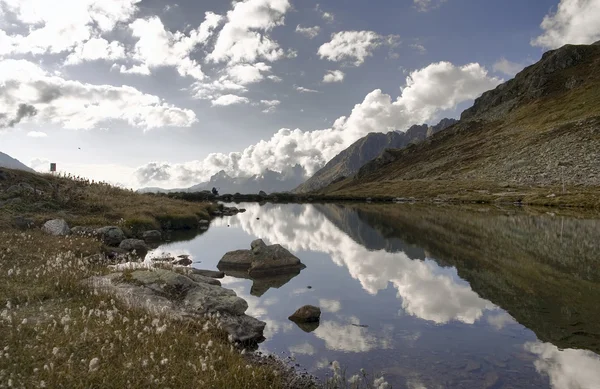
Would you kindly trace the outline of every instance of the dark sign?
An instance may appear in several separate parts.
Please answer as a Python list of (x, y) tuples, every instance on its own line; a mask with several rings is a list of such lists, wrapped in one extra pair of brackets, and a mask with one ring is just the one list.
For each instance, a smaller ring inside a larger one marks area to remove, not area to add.
[(56, 163), (50, 163), (50, 171), (52, 172), (56, 172)]

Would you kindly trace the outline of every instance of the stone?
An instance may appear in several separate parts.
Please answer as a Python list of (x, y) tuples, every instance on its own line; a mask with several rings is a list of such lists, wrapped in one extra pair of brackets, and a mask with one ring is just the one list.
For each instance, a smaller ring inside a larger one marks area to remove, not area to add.
[(160, 231), (156, 230), (151, 230), (149, 231), (145, 231), (142, 236), (143, 240), (148, 243), (156, 242), (160, 242), (162, 238), (162, 235)]
[(90, 227), (78, 226), (76, 226), (71, 228), (71, 234), (81, 236), (94, 236), (96, 231), (94, 228)]
[(123, 232), (119, 227), (113, 226), (108, 226), (97, 229), (95, 232), (105, 245), (114, 246), (118, 246), (124, 239), (125, 241), (125, 236)]
[(291, 315), (288, 319), (295, 322), (303, 323), (318, 322), (320, 318), (321, 312), (320, 308), (310, 305), (305, 305), (297, 310), (294, 314)]
[(301, 263), (300, 259), (278, 244), (267, 246), (261, 239), (251, 242), (251, 250), (237, 250), (226, 253), (219, 262), (217, 266), (218, 270), (247, 270), (249, 276), (256, 278), (263, 276), (268, 276), (279, 275), (287, 273), (297, 273), (306, 266)]
[(34, 227), (35, 223), (32, 219), (23, 217), (24, 216), (18, 216), (14, 218), (14, 223), (17, 228), (23, 230), (30, 229)]
[(221, 286), (221, 282), (218, 280), (214, 278), (209, 277), (198, 274), (190, 273), (192, 274), (187, 274), (188, 277), (194, 281), (198, 283), (204, 283), (212, 285)]
[(7, 193), (12, 194), (33, 193), (34, 193), (34, 189), (30, 184), (24, 183), (19, 183), (19, 184), (9, 187), (6, 191)]
[(50, 235), (59, 236), (66, 236), (70, 234), (70, 229), (68, 225), (65, 220), (61, 219), (53, 219), (55, 220), (50, 220), (45, 223), (42, 228), (42, 231)]
[(188, 266), (192, 264), (193, 262), (189, 257), (188, 255), (181, 255), (176, 258), (176, 259), (172, 261), (172, 264), (177, 265), (184, 266)]
[(119, 247), (120, 249), (128, 251), (145, 252), (147, 252), (149, 248), (143, 240), (135, 239), (125, 239), (120, 242)]
[(192, 268), (186, 268), (185, 270), (186, 274), (194, 274), (212, 278), (224, 278), (225, 274), (224, 272), (220, 271), (207, 270)]
[(247, 301), (237, 296), (235, 291), (218, 286), (202, 283), (196, 283), (196, 286), (186, 294), (184, 302), (185, 307), (197, 313), (227, 313), (235, 315), (240, 315), (244, 314), (248, 307)]
[(268, 196), (267, 193), (261, 190), (260, 192), (259, 190), (259, 196), (265, 197)]

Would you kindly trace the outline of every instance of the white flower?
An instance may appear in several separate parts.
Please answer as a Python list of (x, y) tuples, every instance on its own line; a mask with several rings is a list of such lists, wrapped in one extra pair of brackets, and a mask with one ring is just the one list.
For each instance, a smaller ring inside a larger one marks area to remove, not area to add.
[(166, 358), (165, 358), (161, 360), (160, 363), (162, 365), (166, 365), (168, 363), (168, 359)]
[(207, 344), (207, 348), (208, 348), (212, 347), (213, 343), (212, 340), (209, 340)]
[(350, 384), (354, 384), (358, 382), (360, 378), (359, 375), (353, 375), (348, 381)]
[(374, 388), (377, 389), (387, 389), (390, 387), (388, 383), (384, 380), (384, 377), (381, 377), (374, 380)]
[(100, 362), (99, 358), (96, 357), (89, 361), (89, 372), (94, 372), (98, 370), (99, 368)]
[(336, 372), (340, 370), (340, 365), (338, 361), (333, 361), (332, 364), (332, 370), (333, 368), (334, 372)]
[(54, 347), (52, 353), (55, 357), (57, 355), (59, 351), (59, 348), (58, 347)]

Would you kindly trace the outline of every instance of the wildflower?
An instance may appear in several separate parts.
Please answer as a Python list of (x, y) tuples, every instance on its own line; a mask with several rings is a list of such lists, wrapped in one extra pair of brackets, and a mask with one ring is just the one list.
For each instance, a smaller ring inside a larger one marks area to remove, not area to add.
[(212, 347), (213, 343), (212, 340), (209, 340), (207, 344), (207, 348), (208, 348)]
[(340, 365), (338, 361), (333, 361), (332, 364), (332, 370), (333, 368), (334, 372), (336, 372), (340, 370)]
[(99, 369), (99, 365), (100, 363), (99, 358), (96, 357), (89, 361), (89, 372), (94, 372), (98, 370)]
[(24, 318), (21, 323), (22, 325), (26, 325), (28, 321), (27, 322), (27, 318)]
[(384, 379), (384, 377), (381, 377), (374, 380), (374, 388), (377, 389), (389, 389), (390, 387), (390, 386)]
[(354, 384), (358, 382), (360, 378), (358, 374), (357, 375), (353, 375), (348, 381), (350, 384)]
[(54, 347), (52, 353), (55, 357), (59, 352), (59, 348), (58, 347)]
[(161, 360), (160, 363), (162, 365), (166, 365), (168, 363), (168, 359), (166, 358), (165, 358)]
[(202, 371), (206, 371), (207, 370), (207, 366), (206, 363), (202, 363), (202, 366), (201, 364)]

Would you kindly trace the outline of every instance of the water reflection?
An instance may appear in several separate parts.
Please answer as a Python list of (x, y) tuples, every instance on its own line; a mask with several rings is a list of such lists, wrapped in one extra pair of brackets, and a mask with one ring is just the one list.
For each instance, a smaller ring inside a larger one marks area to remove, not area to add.
[[(202, 262), (198, 267), (213, 268), (224, 252), (247, 247), (253, 239), (260, 238), (269, 244), (279, 243), (289, 249), (308, 266), (301, 274), (269, 280), (251, 280), (247, 274), (228, 273), (222, 283), (248, 302), (248, 313), (267, 323), (263, 351), (292, 354), (299, 363), (320, 376), (329, 371), (329, 363), (336, 359), (352, 373), (361, 368), (384, 373), (387, 381), (397, 388), (468, 387), (492, 387), (591, 388), (600, 381), (598, 356), (593, 353), (599, 351), (600, 281), (598, 221), (582, 219), (564, 219), (486, 208), (477, 209), (365, 205), (268, 205), (244, 204), (247, 212), (234, 217), (215, 220), (205, 234), (191, 241), (162, 248), (166, 251), (187, 250)], [(318, 305), (323, 312), (319, 326), (300, 328), (286, 318), (304, 304)]]

